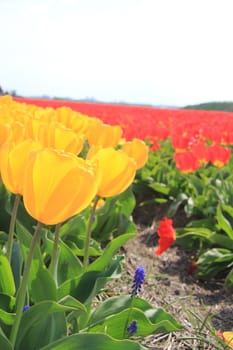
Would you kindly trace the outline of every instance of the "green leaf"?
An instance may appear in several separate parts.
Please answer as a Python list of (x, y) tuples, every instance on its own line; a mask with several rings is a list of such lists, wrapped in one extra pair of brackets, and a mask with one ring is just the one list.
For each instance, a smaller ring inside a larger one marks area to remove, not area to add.
[(68, 295), (63, 298), (64, 299), (59, 300), (59, 304), (66, 306), (75, 310), (80, 310), (86, 313), (87, 311), (86, 307), (76, 299), (69, 295)]
[(90, 302), (94, 296), (96, 296), (99, 292), (111, 278), (118, 276), (121, 270), (120, 263), (123, 257), (117, 257), (112, 260), (107, 269), (100, 271), (88, 271), (82, 275), (78, 276), (75, 278), (68, 280), (64, 283), (58, 288), (58, 298), (61, 299), (67, 295), (70, 295), (77, 299), (81, 302), (86, 304)]
[[(50, 273), (44, 264), (41, 254), (39, 244), (35, 250), (34, 256), (32, 262), (30, 270), (28, 286), (29, 290), (30, 296), (34, 302), (38, 302), (44, 300), (56, 300), (56, 286), (54, 281)], [(24, 261), (26, 261), (32, 237), (30, 233), (19, 223), (17, 223), (17, 233), (20, 243), (22, 250)]]
[(11, 325), (13, 324), (15, 315), (14, 316), (13, 312), (15, 305), (15, 298), (9, 295), (8, 295), (1, 293), (0, 294), (0, 320), (3, 324), (7, 325)]
[(154, 182), (150, 184), (149, 185), (148, 187), (159, 193), (161, 193), (165, 195), (168, 195), (170, 191), (170, 189), (167, 185), (163, 183)]
[(226, 277), (224, 284), (224, 287), (227, 289), (233, 289), (233, 268), (232, 268)]
[(122, 340), (122, 341), (114, 339), (104, 334), (76, 334), (69, 337), (64, 338), (41, 349), (42, 350), (81, 350), (85, 349), (92, 350), (102, 350), (106, 349), (111, 350), (120, 350), (118, 349), (127, 350), (146, 350), (147, 348), (133, 341), (129, 340)]
[(132, 213), (136, 203), (135, 197), (132, 191), (132, 187), (130, 186), (128, 189), (119, 195), (115, 197), (116, 199), (116, 203), (119, 207), (120, 212), (127, 217), (129, 217)]
[(0, 349), (3, 350), (14, 350), (12, 345), (5, 335), (1, 328), (0, 329)]
[(220, 204), (219, 206), (218, 204), (217, 211), (217, 215), (218, 227), (224, 231), (229, 237), (230, 238), (233, 240), (233, 231), (232, 227), (230, 223), (223, 214), (221, 210)]
[(60, 233), (60, 238), (65, 242), (69, 241), (70, 240), (76, 243), (77, 246), (79, 246), (79, 239), (80, 235), (86, 235), (89, 216), (90, 216), (90, 208), (87, 208), (79, 214), (69, 219), (62, 225), (61, 224)]
[(11, 216), (9, 214), (6, 209), (6, 205), (8, 198), (10, 195), (10, 194), (6, 189), (0, 177), (0, 231), (3, 231), (8, 232), (10, 223)]
[(148, 336), (152, 334), (165, 333), (181, 330), (182, 326), (178, 324), (175, 320), (171, 320), (171, 315), (162, 310), (159, 311), (164, 313), (160, 319), (156, 320), (156, 313), (154, 310), (154, 320), (152, 321), (148, 318), (146, 314), (140, 310), (135, 308), (131, 308), (123, 311), (108, 318), (102, 323), (95, 326), (90, 329), (91, 332), (104, 333), (104, 332), (113, 337), (117, 339), (124, 339), (127, 335), (127, 326), (129, 326), (133, 320), (137, 320), (138, 329), (135, 335), (138, 336)]
[(88, 331), (95, 332), (105, 332), (109, 335), (115, 338), (120, 339), (127, 337), (127, 327), (133, 320), (137, 320), (138, 327), (137, 336), (147, 336), (156, 333), (165, 333), (180, 330), (183, 328), (170, 314), (161, 309), (155, 309), (147, 302), (140, 298), (132, 298), (129, 296), (121, 296), (108, 299), (102, 303), (96, 309), (92, 315), (88, 323)]
[(168, 199), (162, 198), (155, 198), (154, 202), (159, 204), (163, 204), (168, 202)]
[(11, 312), (14, 310), (15, 304), (15, 297), (13, 297), (9, 295), (2, 293), (0, 293), (0, 308), (6, 311)]
[(8, 238), (9, 234), (3, 231), (0, 231), (0, 245), (3, 246), (7, 243)]
[(190, 221), (186, 227), (187, 228), (201, 228), (201, 229), (205, 228), (210, 230), (213, 231), (215, 227), (214, 224), (215, 224), (213, 218), (200, 218), (202, 219), (197, 219)]
[(207, 279), (212, 278), (216, 276), (221, 272), (225, 272), (226, 273), (233, 265), (233, 252), (227, 249), (221, 248), (212, 248), (214, 249), (210, 249), (202, 254), (198, 259), (197, 264), (197, 271), (196, 273), (199, 278), (202, 278)]
[(176, 242), (181, 245), (191, 249), (199, 249), (200, 247), (200, 242), (205, 243), (208, 245), (210, 244), (212, 235), (213, 235), (212, 231), (204, 227), (194, 227), (192, 228), (176, 229)]
[(177, 197), (172, 203), (169, 207), (167, 214), (168, 217), (173, 217), (176, 213), (181, 205), (185, 202), (187, 202), (188, 198), (188, 196), (184, 193), (180, 193)]
[(221, 205), (223, 210), (228, 213), (231, 217), (232, 219), (233, 217), (233, 210), (232, 206), (221, 204), (223, 205)]
[[(87, 231), (88, 221), (90, 214), (90, 209), (88, 208), (78, 215), (68, 220), (61, 226), (59, 234), (61, 239), (72, 251), (75, 256), (83, 256), (84, 245), (85, 243)], [(93, 234), (89, 251), (90, 251), (90, 256), (99, 256), (103, 253), (99, 243), (93, 239)]]
[(43, 301), (33, 306), (28, 310), (24, 312), (21, 321), (16, 341), (16, 345), (15, 350), (23, 350), (28, 349), (39, 350), (44, 346), (53, 342), (67, 335), (67, 329), (65, 315), (65, 311), (71, 311), (76, 309), (76, 308), (59, 304), (53, 301)]
[(135, 206), (135, 198), (132, 192), (131, 187), (121, 194), (115, 197), (107, 198), (104, 205), (100, 209), (96, 211), (95, 221), (92, 230), (92, 237), (100, 242), (105, 242), (109, 240), (112, 236), (116, 236), (121, 235), (127, 232), (131, 232), (131, 233), (136, 231), (131, 219), (130, 215), (131, 215)]
[[(17, 212), (17, 222), (21, 223), (27, 230), (32, 230), (33, 226), (36, 225), (36, 220), (29, 215), (24, 206), (24, 203), (21, 199), (20, 201)], [(8, 196), (8, 200), (6, 203), (6, 209), (9, 214), (12, 215), (12, 211), (15, 199), (15, 195), (11, 193), (9, 197)]]
[(212, 243), (221, 247), (231, 249), (233, 252), (233, 240), (223, 234), (219, 234), (215, 233), (210, 237), (210, 239)]
[(20, 283), (21, 279), (22, 267), (23, 262), (22, 255), (19, 242), (17, 241), (16, 240), (13, 244), (12, 254), (11, 261), (11, 265), (15, 283), (16, 289), (18, 290)]
[(1, 309), (0, 310), (0, 320), (6, 325), (13, 325), (15, 317), (15, 315), (11, 313), (9, 313)]
[(3, 293), (14, 296), (13, 295), (15, 294), (15, 286), (14, 279), (10, 264), (6, 256), (2, 255), (0, 255), (0, 292)]
[[(74, 255), (79, 257), (83, 257), (84, 253), (84, 248), (86, 239), (86, 235), (80, 234), (79, 236), (78, 243), (78, 247), (74, 240), (71, 240), (74, 238), (69, 236), (70, 240), (66, 240), (66, 244), (72, 251)], [(91, 240), (89, 248), (89, 255), (92, 257), (94, 257), (102, 255), (103, 250), (101, 248), (99, 242), (98, 242), (92, 238), (91, 239)]]
[[(57, 279), (58, 285), (62, 284), (63, 282), (78, 275), (82, 272), (82, 265), (78, 258), (75, 255), (71, 249), (61, 240), (59, 242), (59, 256), (57, 272)], [(46, 246), (45, 248), (47, 253), (51, 256), (53, 252), (53, 241), (51, 240), (47, 237), (45, 237)]]
[(91, 264), (88, 267), (87, 271), (93, 271), (93, 270), (97, 271), (101, 271), (105, 269), (108, 265), (112, 259), (112, 258), (118, 249), (124, 245), (128, 240), (132, 239), (135, 235), (136, 234), (129, 233), (127, 234), (121, 235), (112, 240), (105, 248), (103, 254), (98, 258)]
[(112, 315), (120, 312), (124, 310), (133, 306), (134, 307), (139, 308), (144, 311), (151, 309), (151, 305), (146, 301), (144, 299), (138, 298), (133, 298), (132, 299), (130, 295), (125, 295), (121, 296), (118, 296), (107, 299), (105, 301), (98, 305), (98, 307), (93, 311), (88, 323), (89, 326), (97, 323), (101, 323), (105, 318), (107, 318)]

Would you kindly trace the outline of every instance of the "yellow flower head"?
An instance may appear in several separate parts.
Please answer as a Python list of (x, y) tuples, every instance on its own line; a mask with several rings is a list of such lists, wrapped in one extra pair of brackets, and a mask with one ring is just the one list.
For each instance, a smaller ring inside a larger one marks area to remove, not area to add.
[(136, 165), (135, 161), (122, 151), (118, 151), (113, 148), (106, 148), (98, 149), (98, 147), (96, 153), (91, 150), (87, 157), (89, 159), (94, 162), (97, 162), (101, 175), (100, 181), (97, 193), (100, 197), (109, 197), (117, 195), (121, 193), (129, 187), (133, 181), (135, 176), (136, 170)]
[(11, 143), (6, 143), (0, 147), (0, 171), (3, 183), (7, 189), (11, 192), (15, 194), (22, 194), (23, 190), (23, 184), (24, 172), (26, 165), (29, 153), (34, 149), (40, 149), (43, 147), (38, 143), (28, 139), (17, 144)]
[(122, 151), (124, 151), (128, 156), (133, 158), (135, 161), (138, 169), (142, 168), (146, 163), (148, 159), (148, 156), (149, 150), (146, 144), (141, 140), (136, 138), (131, 141), (125, 143), (122, 147)]
[(120, 126), (113, 126), (102, 123), (100, 120), (93, 118), (89, 123), (88, 142), (90, 146), (95, 145), (95, 146), (108, 147), (116, 147), (118, 144), (121, 138), (122, 134), (122, 130)]
[(64, 126), (60, 123), (56, 122), (52, 122), (40, 128), (38, 136), (38, 140), (46, 147), (49, 148), (49, 147), (65, 151), (66, 152), (70, 152), (76, 154), (76, 155), (80, 153), (83, 147), (84, 139), (81, 135), (77, 135), (74, 131)]
[(25, 171), (23, 198), (26, 209), (32, 217), (45, 224), (56, 224), (62, 222), (83, 210), (90, 204), (96, 194), (98, 185), (98, 169), (93, 165), (83, 159), (76, 157), (73, 153), (68, 153), (48, 148), (31, 153)]

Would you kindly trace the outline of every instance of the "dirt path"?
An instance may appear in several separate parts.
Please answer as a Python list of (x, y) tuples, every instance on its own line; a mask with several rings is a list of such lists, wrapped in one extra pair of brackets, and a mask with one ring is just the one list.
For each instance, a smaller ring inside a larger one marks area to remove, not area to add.
[[(137, 220), (138, 233), (135, 238), (128, 242), (123, 248), (123, 252), (125, 257), (123, 275), (121, 279), (114, 286), (114, 293), (129, 293), (135, 269), (140, 265), (144, 266), (146, 273), (146, 280), (141, 295), (155, 307), (161, 307), (172, 314), (175, 319), (185, 326), (184, 331), (174, 334), (152, 336), (142, 342), (146, 344), (151, 349), (174, 349), (186, 349), (190, 350), (195, 349), (224, 349), (221, 347), (211, 346), (201, 342), (196, 342), (193, 340), (182, 340), (183, 337), (200, 337), (211, 340), (216, 344), (216, 339), (211, 333), (215, 329), (221, 331), (233, 331), (233, 295), (228, 291), (224, 290), (223, 284), (223, 280), (207, 281), (197, 281), (190, 272), (190, 267), (192, 255), (191, 253), (178, 246), (174, 245), (160, 256), (156, 257), (154, 253), (157, 243), (156, 229), (158, 224), (158, 219), (161, 218), (162, 211), (157, 211), (157, 216), (153, 219), (146, 219), (145, 215), (141, 213), (140, 220)], [(136, 214), (138, 219), (138, 211)]]

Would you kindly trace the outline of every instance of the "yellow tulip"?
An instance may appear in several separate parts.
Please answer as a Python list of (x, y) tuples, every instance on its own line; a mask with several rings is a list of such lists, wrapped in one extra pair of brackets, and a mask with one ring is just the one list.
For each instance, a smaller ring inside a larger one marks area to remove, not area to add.
[(63, 106), (56, 109), (56, 117), (57, 121), (61, 122), (64, 126), (69, 127), (70, 127), (71, 123), (75, 113), (71, 108)]
[(18, 121), (14, 121), (11, 125), (11, 133), (9, 141), (15, 143), (15, 144), (18, 143), (22, 142), (27, 138), (28, 138), (25, 134), (25, 124), (22, 123)]
[(73, 154), (47, 148), (31, 153), (25, 171), (23, 198), (25, 207), (30, 215), (42, 223), (51, 225), (60, 223), (88, 207), (96, 194), (98, 185), (98, 176), (96, 167), (85, 160), (77, 157)]
[(11, 143), (6, 143), (0, 147), (0, 171), (3, 183), (8, 190), (13, 193), (22, 195), (23, 189), (23, 184), (24, 172), (27, 161), (28, 156), (30, 152), (34, 149), (40, 149), (42, 146), (38, 143), (28, 139), (24, 141), (17, 144)]
[(136, 165), (135, 161), (122, 151), (118, 151), (113, 148), (103, 148), (98, 150), (98, 147), (96, 153), (91, 149), (89, 153), (86, 158), (97, 163), (101, 173), (100, 183), (99, 184), (97, 194), (101, 197), (109, 197), (117, 195), (121, 193), (129, 187), (133, 181), (135, 176), (136, 170)]
[(10, 124), (5, 122), (1, 122), (0, 125), (0, 145), (1, 145), (7, 141), (10, 135), (11, 131)]
[(95, 145), (95, 146), (108, 147), (116, 147), (118, 144), (121, 138), (122, 134), (122, 130), (120, 126), (113, 126), (102, 123), (101, 121), (93, 118), (89, 123), (89, 130), (87, 138), (90, 146)]
[(81, 135), (77, 135), (74, 131), (64, 126), (60, 123), (56, 122), (52, 122), (45, 125), (40, 129), (38, 135), (38, 139), (45, 147), (49, 148), (53, 148), (62, 150), (66, 152), (70, 152), (76, 154), (76, 155), (80, 153), (83, 147), (84, 139)]
[(88, 132), (89, 122), (90, 117), (87, 116), (78, 112), (77, 111), (71, 121), (71, 123), (69, 127), (79, 135), (87, 135)]
[(25, 124), (24, 129), (25, 127), (25, 138), (29, 138), (38, 141), (39, 134), (42, 128), (47, 128), (47, 123), (43, 121), (38, 118), (30, 118)]
[(56, 116), (56, 120), (60, 123), (66, 127), (75, 131), (77, 135), (86, 135), (89, 125), (89, 119), (91, 118), (81, 113), (75, 111), (68, 107), (60, 107), (55, 110)]
[(128, 156), (133, 158), (135, 161), (138, 169), (142, 168), (146, 163), (148, 159), (148, 154), (149, 150), (146, 144), (141, 140), (136, 138), (131, 141), (125, 143), (122, 147), (122, 151), (124, 151)]

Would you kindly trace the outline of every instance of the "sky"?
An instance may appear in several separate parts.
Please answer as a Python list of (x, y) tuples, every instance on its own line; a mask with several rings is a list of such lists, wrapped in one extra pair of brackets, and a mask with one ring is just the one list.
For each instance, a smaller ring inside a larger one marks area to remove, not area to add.
[(0, 0), (0, 86), (6, 91), (15, 90), (17, 94), (25, 97), (47, 95), (51, 97), (66, 97), (74, 99), (93, 99), (106, 102), (123, 102), (137, 104), (148, 104), (158, 106), (182, 106), (213, 101), (233, 101), (233, 23), (232, 19), (233, 1), (229, 0), (24, 0)]

